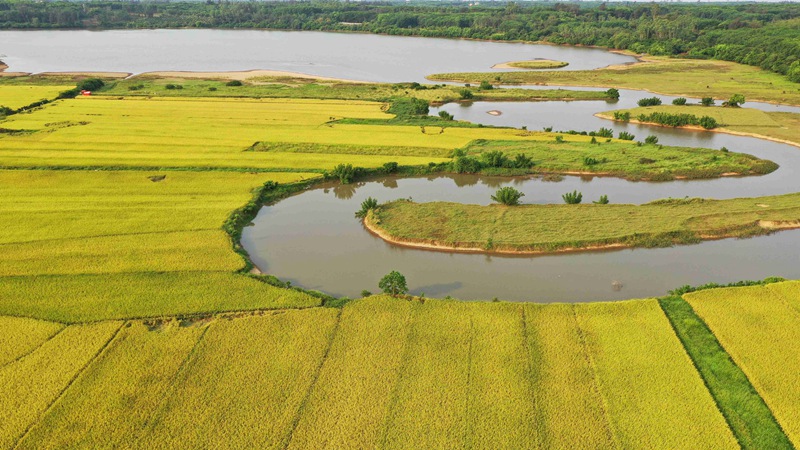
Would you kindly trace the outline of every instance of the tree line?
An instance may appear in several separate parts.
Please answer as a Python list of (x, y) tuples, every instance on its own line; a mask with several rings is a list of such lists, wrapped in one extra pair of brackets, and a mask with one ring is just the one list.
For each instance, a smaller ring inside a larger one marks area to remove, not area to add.
[(800, 4), (784, 3), (713, 4), (567, 3), (544, 3), (467, 6), (462, 4), (413, 4), (334, 2), (229, 2), (225, 1), (189, 2), (132, 2), (110, 1), (74, 2), (59, 1), (43, 2), (0, 0), (0, 29), (101, 28), (246, 28), (333, 31), (354, 31), (395, 35), (502, 40), (542, 41), (557, 44), (590, 45), (657, 55), (680, 55), (692, 58), (709, 58), (739, 62), (787, 75), (793, 81), (800, 82)]

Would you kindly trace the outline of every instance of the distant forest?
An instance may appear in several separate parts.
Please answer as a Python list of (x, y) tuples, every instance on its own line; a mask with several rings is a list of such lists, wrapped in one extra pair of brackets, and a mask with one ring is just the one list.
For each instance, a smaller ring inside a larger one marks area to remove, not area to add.
[(709, 58), (739, 62), (783, 74), (793, 81), (800, 82), (800, 3), (705, 4), (623, 3), (536, 3), (469, 6), (449, 4), (414, 5), (386, 3), (306, 2), (125, 2), (119, 1), (65, 2), (0, 1), (0, 29), (90, 28), (95, 29), (150, 28), (234, 28), (368, 32), (395, 35), (523, 41), (542, 41), (557, 44), (590, 45), (657, 55), (679, 55), (692, 58)]

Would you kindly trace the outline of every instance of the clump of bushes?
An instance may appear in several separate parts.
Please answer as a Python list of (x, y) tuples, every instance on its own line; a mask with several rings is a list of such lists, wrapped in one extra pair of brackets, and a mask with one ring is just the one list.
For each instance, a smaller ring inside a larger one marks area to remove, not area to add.
[(461, 99), (468, 100), (473, 98), (474, 96), (473, 91), (467, 88), (465, 88), (458, 91), (459, 95)]
[(657, 106), (662, 104), (662, 102), (660, 98), (656, 97), (651, 97), (647, 98), (644, 98), (640, 99), (637, 103), (637, 105), (641, 107), (650, 106)]
[(94, 91), (98, 90), (105, 86), (104, 81), (98, 78), (89, 78), (79, 82), (76, 86), (79, 91), (81, 90)]
[(376, 209), (379, 205), (377, 199), (369, 197), (362, 202), (360, 210), (355, 213), (355, 218), (365, 218), (370, 211)]
[(713, 106), (715, 103), (714, 99), (711, 97), (703, 97), (701, 100), (701, 105), (704, 106)]
[(611, 88), (604, 92), (609, 99), (617, 100), (620, 98), (620, 94), (618, 89), (614, 88)]
[(530, 169), (534, 164), (531, 158), (523, 154), (518, 154), (512, 159), (499, 150), (493, 150), (481, 154), (479, 159), (468, 156), (462, 151), (454, 152), (454, 159), (451, 165), (452, 171), (458, 173), (477, 173), (484, 169), (494, 168), (515, 169)]
[(657, 144), (659, 140), (657, 136), (653, 135), (650, 135), (646, 137), (644, 143), (649, 145), (653, 145)]
[(609, 203), (609, 200), (607, 195), (601, 195), (598, 201), (593, 201), (594, 204), (602, 204), (604, 205)]
[(179, 90), (183, 89), (183, 86), (170, 83), (165, 85), (165, 89), (170, 90)]
[(580, 204), (582, 201), (582, 193), (575, 190), (576, 191), (566, 193), (562, 195), (563, 201), (567, 204)]
[(438, 116), (442, 119), (447, 121), (451, 121), (454, 120), (454, 116), (446, 111), (439, 111)]
[(409, 117), (427, 115), (429, 114), (429, 105), (427, 101), (418, 98), (408, 97), (401, 97), (393, 100), (388, 109), (387, 112), (394, 114), (398, 117)]
[(626, 122), (630, 120), (630, 112), (626, 111), (624, 112), (614, 112), (613, 114), (614, 120), (622, 121)]
[(508, 186), (507, 187), (503, 187), (497, 190), (495, 195), (490, 196), (492, 200), (505, 205), (510, 206), (514, 206), (519, 204), (519, 199), (525, 195), (525, 194), (519, 191), (512, 187)]
[(484, 80), (480, 82), (479, 89), (482, 90), (490, 90), (494, 89), (494, 86), (489, 82), (485, 80)]
[(706, 129), (712, 129), (718, 126), (717, 120), (709, 116), (698, 117), (692, 114), (673, 114), (662, 112), (654, 112), (650, 114), (641, 114), (636, 118), (640, 121), (647, 122), (676, 127), (691, 125), (699, 125)]
[(613, 130), (609, 129), (610, 128), (601, 127), (598, 131), (594, 132), (589, 132), (588, 135), (593, 136), (609, 138), (613, 138)]
[(397, 172), (399, 166), (397, 162), (388, 162), (384, 164), (383, 163), (382, 170), (384, 173), (391, 174)]
[(356, 167), (354, 167), (350, 164), (338, 164), (328, 175), (335, 178), (338, 178), (342, 184), (349, 184), (358, 176), (363, 172), (363, 169)]
[(675, 99), (673, 99), (672, 104), (677, 106), (681, 106), (686, 105), (687, 101), (687, 99), (683, 97), (679, 97)]
[(241, 86), (244, 84), (239, 80), (231, 80), (227, 82), (226, 81), (225, 85), (231, 87), (236, 87)]
[(619, 132), (618, 138), (622, 140), (626, 140), (630, 141), (634, 140), (635, 136), (632, 134), (625, 131), (620, 131), (622, 132)]

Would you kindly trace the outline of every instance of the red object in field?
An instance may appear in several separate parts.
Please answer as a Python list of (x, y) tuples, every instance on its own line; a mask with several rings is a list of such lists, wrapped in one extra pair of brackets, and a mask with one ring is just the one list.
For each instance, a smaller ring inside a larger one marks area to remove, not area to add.
[(80, 94), (84, 96), (89, 96), (91, 95), (91, 91), (86, 90), (82, 90), (81, 92), (80, 90)]

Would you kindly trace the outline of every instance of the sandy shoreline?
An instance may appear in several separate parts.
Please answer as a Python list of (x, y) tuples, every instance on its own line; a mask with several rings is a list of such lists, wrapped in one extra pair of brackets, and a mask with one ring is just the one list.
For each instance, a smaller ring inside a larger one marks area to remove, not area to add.
[(189, 71), (162, 71), (148, 72), (132, 75), (131, 78), (147, 77), (168, 78), (201, 79), (223, 79), (244, 81), (252, 78), (267, 77), (279, 78), (284, 77), (352, 83), (372, 84), (372, 82), (345, 79), (312, 75), (296, 72), (272, 70), (257, 70), (237, 71), (209, 72)]
[[(627, 123), (639, 124), (669, 128), (685, 129), (689, 130), (713, 132), (748, 137), (752, 137), (790, 145), (797, 147), (800, 147), (800, 143), (792, 141), (759, 134), (731, 130), (723, 127), (711, 129), (707, 129), (697, 126), (688, 126), (676, 127), (654, 123), (639, 121), (631, 118)], [(612, 116), (600, 113), (597, 113), (593, 115), (599, 118), (616, 121)]]
[[(540, 256), (570, 253), (607, 251), (643, 248), (620, 243), (582, 247), (571, 247), (550, 251), (501, 249), (489, 250), (477, 247), (458, 247), (426, 242), (417, 242), (395, 238), (383, 230), (379, 228), (371, 221), (371, 212), (362, 222), (365, 229), (371, 234), (393, 245), (408, 248), (428, 250), (450, 253), (465, 253), (495, 255), (522, 256)], [(759, 220), (756, 224), (765, 230), (772, 231), (800, 229), (800, 220), (788, 221), (779, 221)], [(734, 235), (700, 235), (700, 239), (704, 241), (719, 240), (738, 237)]]
[(5, 72), (8, 66), (0, 65), (0, 76), (6, 76), (10, 77), (21, 76), (54, 77), (71, 77), (76, 78), (91, 77), (117, 79), (157, 78), (200, 79), (221, 80), (236, 80), (243, 81), (254, 78), (291, 78), (349, 83), (370, 84), (375, 82), (320, 76), (296, 72), (273, 70), (263, 70), (259, 69), (240, 71), (161, 71), (147, 72), (135, 74), (128, 72), (81, 71), (73, 72), (41, 72), (37, 73), (23, 72)]

